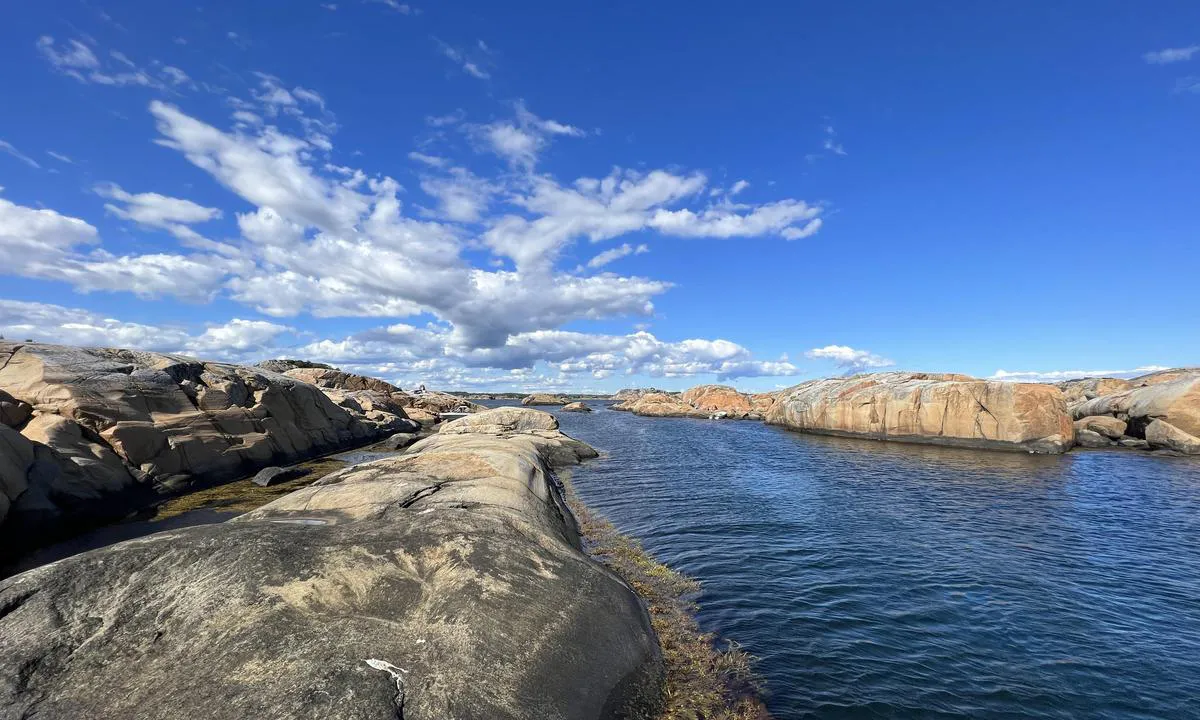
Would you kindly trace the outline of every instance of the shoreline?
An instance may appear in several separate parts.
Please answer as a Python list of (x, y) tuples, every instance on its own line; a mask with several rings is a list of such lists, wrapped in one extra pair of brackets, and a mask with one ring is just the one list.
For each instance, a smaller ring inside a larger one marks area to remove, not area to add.
[(771, 720), (763, 699), (764, 681), (752, 667), (757, 660), (731, 639), (723, 650), (717, 646), (717, 634), (702, 632), (696, 618), (698, 606), (693, 597), (700, 591), (700, 582), (654, 559), (636, 538), (622, 533), (612, 522), (586, 505), (574, 489), (570, 467), (557, 470), (564, 498), (577, 523), (586, 554), (624, 580), (645, 603), (662, 652), (666, 674), (663, 691), (664, 707), (656, 720), (682, 720), (700, 717), (733, 720)]

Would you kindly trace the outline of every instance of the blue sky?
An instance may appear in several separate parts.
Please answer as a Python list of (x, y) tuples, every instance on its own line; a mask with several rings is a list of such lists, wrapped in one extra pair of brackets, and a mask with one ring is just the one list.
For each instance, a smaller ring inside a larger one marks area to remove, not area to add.
[(1032, 380), (1200, 363), (1196, 178), (1200, 160), (1200, 5), (1192, 2), (604, 4), (403, 3), (393, 0), (274, 3), (68, 2), (25, 3), (5, 10), (0, 31), (0, 333), (10, 338), (140, 347), (240, 362), (287, 355), (319, 359), (412, 385), (490, 389), (681, 387), (714, 380), (760, 390), (850, 371), (897, 368)]

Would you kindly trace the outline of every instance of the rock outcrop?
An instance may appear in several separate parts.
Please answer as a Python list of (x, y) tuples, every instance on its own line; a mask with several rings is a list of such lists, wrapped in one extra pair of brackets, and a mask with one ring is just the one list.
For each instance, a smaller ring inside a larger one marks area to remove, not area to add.
[(334, 404), (321, 390), (295, 379), (256, 368), (207, 362), (181, 356), (116, 349), (0, 342), (0, 385), (5, 421), (3, 488), (7, 513), (0, 513), (0, 554), (8, 555), (90, 524), (107, 521), (188, 487), (236, 479), (267, 466), (285, 464), (364, 443), (410, 426), (397, 408), (361, 412)]
[(561, 408), (563, 412), (581, 412), (585, 413), (592, 412), (593, 408), (580, 401), (578, 401), (569, 403)]
[(6, 717), (130, 718), (234, 720), (243, 718), (574, 719), (653, 717), (660, 706), (661, 656), (644, 607), (626, 584), (581, 551), (579, 534), (551, 469), (555, 458), (578, 461), (582, 445), (559, 432), (554, 418), (537, 411), (507, 407), (456, 420), (400, 456), (342, 470), (231, 522), (168, 531), (80, 554), (0, 582), (0, 664), (13, 670), (0, 684), (0, 707)]
[(699, 385), (681, 393), (669, 393), (657, 391), (622, 391), (624, 399), (611, 407), (615, 410), (629, 411), (637, 415), (652, 417), (679, 417), (733, 419), (763, 419), (763, 408), (769, 408), (768, 393), (759, 396), (742, 393), (729, 386), (717, 385)]
[(276, 360), (258, 364), (261, 366), (291, 364), (284, 373), (289, 376), (317, 386), (337, 404), (369, 415), (374, 411), (398, 413), (423, 426), (430, 426), (439, 422), (439, 413), (456, 411), (463, 407), (469, 412), (477, 412), (486, 408), (454, 395), (424, 389), (408, 392), (381, 379), (350, 373), (325, 365), (291, 360)]
[(1074, 430), (1062, 391), (1051, 385), (983, 381), (962, 375), (894, 372), (815, 380), (782, 391), (766, 418), (768, 422), (804, 432), (979, 448), (1018, 450), (1041, 453), (1062, 453), (1074, 444)]
[(1132, 387), (1073, 405), (1070, 410), (1077, 419), (1093, 416), (1112, 416), (1128, 424), (1127, 434), (1136, 437), (1144, 437), (1145, 428), (1154, 420), (1161, 420), (1192, 436), (1200, 436), (1200, 369), (1181, 369), (1157, 373), (1130, 381)]
[(524, 406), (538, 406), (565, 405), (569, 403), (567, 399), (560, 396), (546, 393), (534, 393), (522, 399), (520, 403)]
[(612, 406), (612, 409), (632, 412), (633, 414), (650, 417), (684, 417), (707, 418), (711, 413), (698, 410), (680, 399), (680, 395), (662, 392), (649, 392)]
[(313, 368), (329, 370), (337, 369), (332, 366), (327, 364), (297, 359), (285, 359), (268, 360), (257, 363), (255, 367), (279, 374), (283, 374), (292, 369), (305, 368)]
[(286, 370), (283, 374), (324, 389), (334, 389), (344, 391), (372, 391), (386, 395), (402, 392), (400, 388), (381, 379), (344, 372), (335, 368), (323, 367), (298, 367)]
[(1070, 405), (1128, 389), (1132, 384), (1127, 380), (1114, 378), (1101, 377), (1097, 378), (1087, 378), (1060, 382), (1055, 385), (1062, 391)]

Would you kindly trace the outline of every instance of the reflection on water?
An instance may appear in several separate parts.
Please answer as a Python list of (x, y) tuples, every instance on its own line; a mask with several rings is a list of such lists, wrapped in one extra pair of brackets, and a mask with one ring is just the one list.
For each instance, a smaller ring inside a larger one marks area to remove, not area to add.
[(572, 474), (582, 499), (644, 542), (661, 560), (704, 581), (701, 622), (759, 654), (770, 689), (769, 704), (778, 717), (1200, 717), (1200, 461), (1117, 451), (1047, 456), (965, 450), (795, 434), (759, 423), (640, 418), (593, 403), (597, 413), (558, 413), (563, 429), (606, 452)]

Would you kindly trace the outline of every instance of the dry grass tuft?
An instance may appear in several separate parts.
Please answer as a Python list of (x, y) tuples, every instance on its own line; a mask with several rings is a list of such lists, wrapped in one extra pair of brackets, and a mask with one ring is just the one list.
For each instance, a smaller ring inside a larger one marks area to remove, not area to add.
[(663, 651), (666, 673), (664, 692), (666, 707), (658, 720), (771, 720), (761, 700), (762, 682), (753, 669), (754, 658), (732, 641), (723, 649), (717, 649), (715, 635), (701, 632), (694, 616), (697, 606), (693, 598), (700, 588), (699, 582), (655, 561), (637, 541), (620, 533), (612, 523), (589, 510), (576, 496), (568, 479), (564, 478), (569, 505), (578, 520), (587, 552), (626, 580), (647, 604), (653, 626)]

